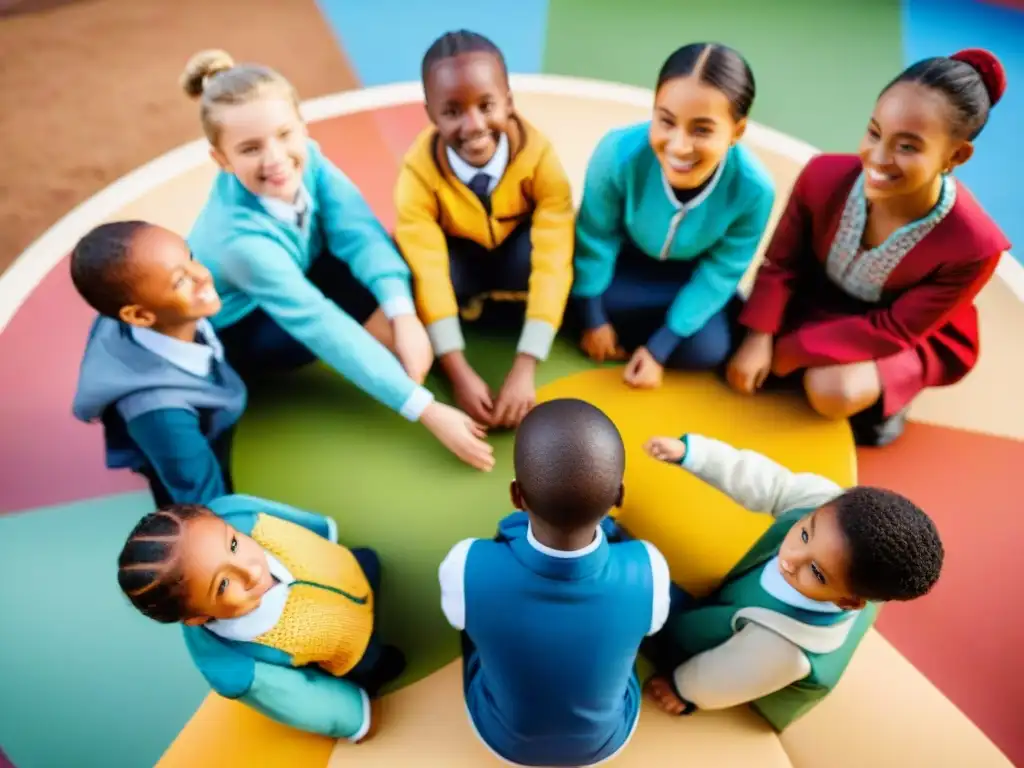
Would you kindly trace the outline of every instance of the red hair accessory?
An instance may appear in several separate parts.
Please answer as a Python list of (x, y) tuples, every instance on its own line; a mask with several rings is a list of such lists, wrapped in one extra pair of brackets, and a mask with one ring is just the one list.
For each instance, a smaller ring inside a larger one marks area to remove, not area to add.
[(997, 57), (987, 49), (966, 49), (953, 54), (950, 58), (967, 64), (976, 70), (979, 74), (993, 106), (998, 102), (1005, 92), (1007, 82), (1005, 70)]

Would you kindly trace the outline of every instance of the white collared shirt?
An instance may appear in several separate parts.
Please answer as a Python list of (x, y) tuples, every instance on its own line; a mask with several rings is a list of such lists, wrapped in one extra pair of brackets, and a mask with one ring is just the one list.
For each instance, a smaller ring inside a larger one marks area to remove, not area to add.
[(452, 171), (461, 182), (468, 186), (471, 180), (481, 172), (489, 176), (488, 195), (492, 192), (504, 174), (508, 166), (510, 151), (507, 134), (503, 133), (499, 139), (497, 148), (493, 156), (483, 167), (477, 168), (464, 161), (451, 147), (446, 147), (447, 158)]
[(803, 595), (788, 583), (783, 576), (779, 566), (779, 558), (776, 556), (767, 563), (762, 571), (760, 582), (761, 587), (769, 594), (782, 602), (794, 607), (801, 609), (826, 613), (836, 613), (844, 610), (833, 603), (813, 600)]
[(196, 327), (197, 335), (205, 342), (188, 342), (172, 337), (149, 328), (132, 326), (131, 333), (136, 342), (178, 367), (196, 376), (207, 377), (211, 373), (213, 360), (223, 361), (224, 357), (223, 347), (217, 338), (212, 326), (207, 319), (200, 319)]
[(308, 227), (309, 217), (304, 215), (308, 213), (311, 207), (312, 199), (304, 184), (299, 187), (294, 201), (290, 203), (276, 198), (260, 197), (260, 202), (269, 214), (283, 222), (298, 226), (301, 220), (302, 228)]

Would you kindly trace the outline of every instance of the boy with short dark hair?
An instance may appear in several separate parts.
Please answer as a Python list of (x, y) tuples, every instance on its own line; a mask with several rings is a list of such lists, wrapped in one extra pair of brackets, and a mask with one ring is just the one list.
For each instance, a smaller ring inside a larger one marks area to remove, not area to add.
[(667, 562), (657, 549), (645, 541), (623, 541), (607, 513), (622, 504), (625, 453), (619, 430), (601, 410), (580, 400), (562, 399), (539, 404), (521, 423), (515, 440), (515, 479), (510, 486), (513, 505), (519, 510), (502, 520), (495, 540), (467, 539), (454, 546), (439, 569), (443, 610), (451, 625), (463, 633), (464, 690), (471, 721), (485, 744), (502, 759), (529, 766), (591, 766), (612, 757), (626, 745), (639, 719), (641, 696), (634, 665), (641, 640), (661, 628), (668, 614), (670, 580)]
[(97, 226), (78, 242), (71, 256), (71, 276), (78, 293), (99, 313), (89, 333), (73, 405), (74, 416), (84, 422), (101, 421), (104, 427), (107, 467), (126, 468), (147, 477), (157, 507), (174, 503), (203, 504), (231, 492), (230, 452), (233, 429), (245, 409), (247, 395), (244, 383), (226, 360), (222, 346), (209, 320), (222, 306), (209, 271), (194, 259), (185, 241), (173, 231), (142, 221), (118, 221)]
[(683, 467), (751, 511), (769, 512), (776, 520), (709, 597), (675, 603), (664, 632), (654, 641), (657, 666), (665, 672), (650, 679), (645, 687), (664, 711), (681, 715), (699, 709), (718, 709), (749, 703), (779, 732), (815, 706), (837, 684), (860, 640), (874, 621), (878, 602), (914, 599), (928, 593), (939, 577), (945, 554), (933, 521), (908, 499), (889, 490), (860, 486), (845, 491), (823, 476), (793, 473), (763, 455), (696, 434), (679, 438), (653, 437), (644, 448), (653, 458)]

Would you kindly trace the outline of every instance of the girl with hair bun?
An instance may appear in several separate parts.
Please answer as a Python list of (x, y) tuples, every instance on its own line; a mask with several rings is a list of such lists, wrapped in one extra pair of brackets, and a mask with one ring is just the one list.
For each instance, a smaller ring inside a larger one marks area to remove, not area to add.
[(188, 62), (179, 82), (186, 94), (200, 102), (200, 118), (214, 160), (221, 170), (188, 239), (195, 258), (209, 269), (224, 306), (213, 320), (229, 361), (245, 378), (271, 370), (289, 370), (320, 359), (365, 392), (409, 420), (422, 422), (451, 452), (478, 469), (493, 468), (493, 451), (484, 439), (484, 429), (460, 411), (440, 403), (422, 384), (434, 358), (428, 337), (413, 305), (409, 269), (355, 185), (323, 155), (300, 116), (298, 96), (293, 86), (275, 70), (258, 64), (236, 64), (224, 51), (202, 51)]
[(975, 143), (1007, 84), (999, 59), (985, 50), (971, 49), (946, 57), (927, 58), (912, 65), (882, 89), (857, 155), (821, 155), (810, 161), (797, 180), (739, 321), (747, 335), (728, 364), (727, 377), (734, 389), (751, 395), (767, 383), (802, 386), (813, 409), (828, 418), (848, 418), (859, 445), (884, 445), (901, 435), (910, 403), (923, 388), (953, 384), (967, 374), (978, 360), (979, 338), (975, 298), (993, 274), (1010, 242), (952, 171), (971, 159)]

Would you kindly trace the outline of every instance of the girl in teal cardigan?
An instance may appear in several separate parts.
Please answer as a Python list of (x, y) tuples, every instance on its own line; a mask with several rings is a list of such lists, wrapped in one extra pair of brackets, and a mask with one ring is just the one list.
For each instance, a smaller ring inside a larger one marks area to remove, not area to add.
[(355, 186), (311, 141), (298, 110), (298, 98), (290, 83), (268, 67), (235, 64), (225, 52), (213, 51), (197, 54), (187, 66), (181, 82), (187, 94), (201, 99), (201, 120), (215, 160), (222, 170), (188, 239), (195, 256), (209, 268), (224, 306), (213, 320), (230, 362), (244, 377), (270, 369), (290, 369), (321, 359), (365, 392), (409, 420), (422, 422), (446, 447), (472, 466), (489, 470), (493, 465), (492, 449), (484, 442), (484, 429), (461, 412), (439, 403), (421, 384), (432, 364), (432, 348), (412, 302), (409, 270)]
[(775, 196), (770, 174), (750, 151), (739, 145), (755, 94), (753, 74), (741, 54), (722, 45), (692, 44), (676, 50), (664, 64), (658, 78), (653, 121), (613, 130), (601, 140), (589, 163), (577, 226), (573, 296), (582, 326), (581, 348), (595, 361), (624, 360), (632, 352), (623, 377), (630, 386), (648, 388), (660, 385), (664, 367), (711, 370), (724, 362), (731, 345), (727, 308), (731, 308), (738, 284), (750, 264), (767, 225)]

